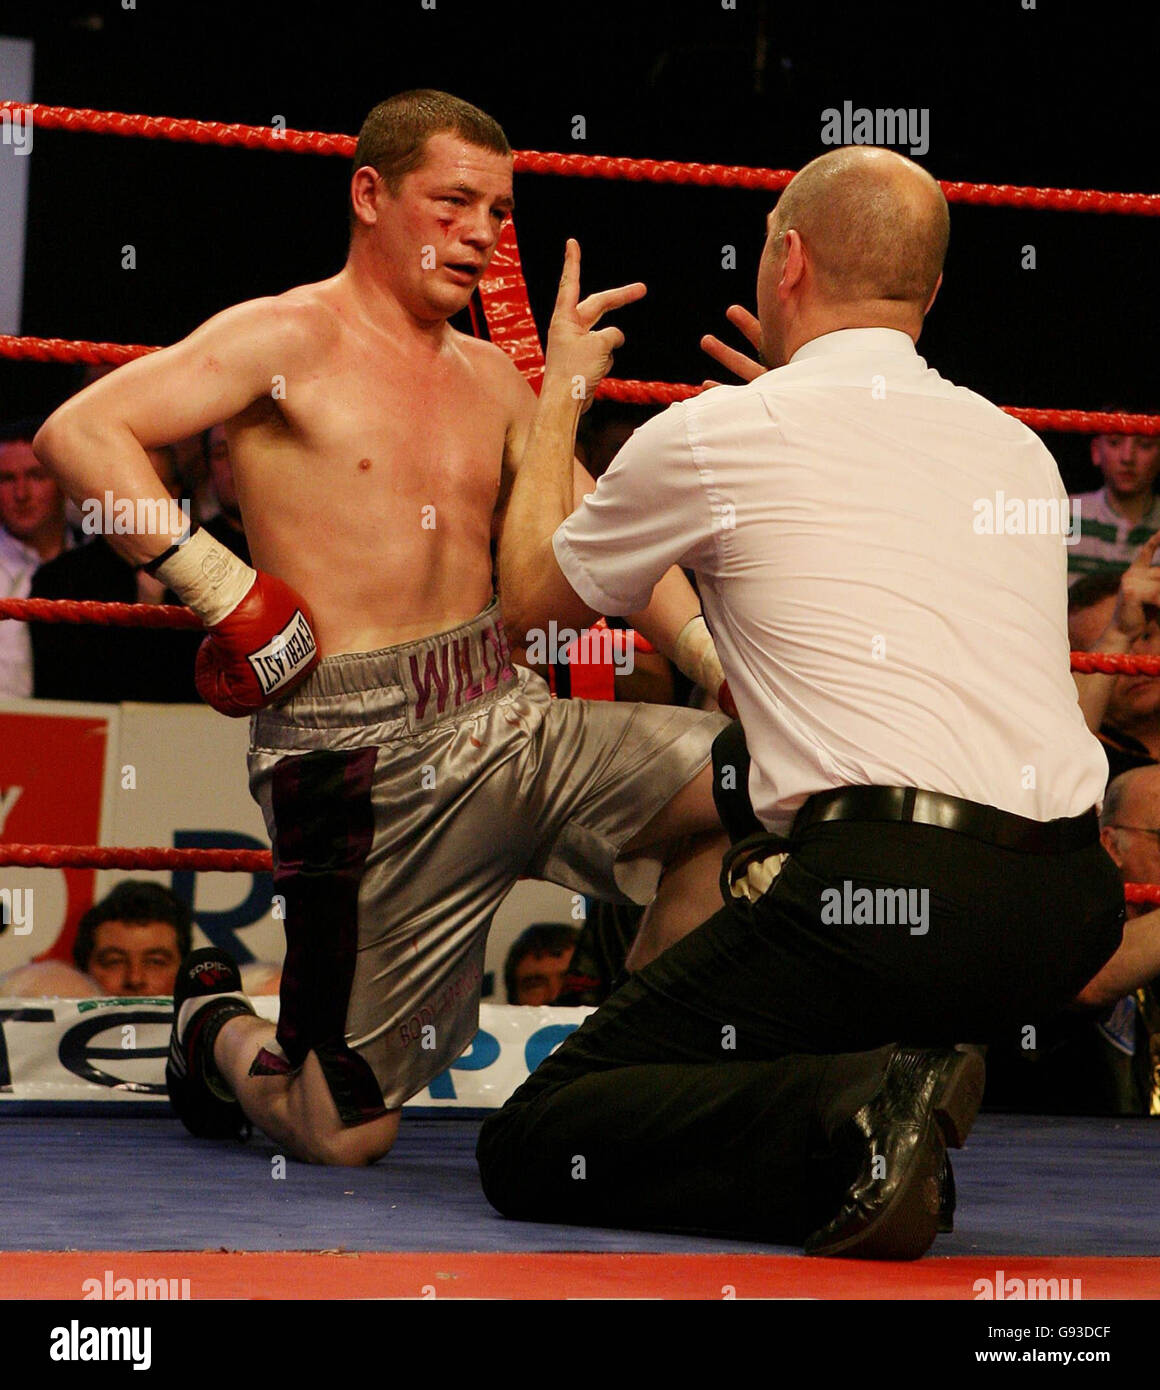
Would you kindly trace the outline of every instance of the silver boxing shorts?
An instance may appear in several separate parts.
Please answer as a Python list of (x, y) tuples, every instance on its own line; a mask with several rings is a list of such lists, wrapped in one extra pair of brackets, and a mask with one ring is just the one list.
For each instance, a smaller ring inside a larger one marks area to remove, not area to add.
[(283, 898), (287, 946), (276, 1048), (262, 1049), (253, 1074), (291, 1073), (316, 1052), (344, 1124), (359, 1123), (401, 1106), (462, 1053), (476, 1033), (486, 937), (494, 912), (520, 875), (542, 878), (612, 901), (646, 902), (654, 895), (662, 863), (647, 853), (621, 858), (621, 850), (709, 760), (712, 740), (728, 722), (722, 717), (673, 706), (554, 700), (542, 679), (513, 665), (495, 602), (483, 614), (455, 629), (401, 646), (325, 659), (287, 700), (256, 715), (251, 723), (250, 782), (274, 848), (275, 892)]

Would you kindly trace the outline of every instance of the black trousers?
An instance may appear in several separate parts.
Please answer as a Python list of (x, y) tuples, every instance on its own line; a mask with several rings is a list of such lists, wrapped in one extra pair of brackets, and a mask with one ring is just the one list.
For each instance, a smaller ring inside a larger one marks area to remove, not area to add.
[[(933, 1046), (990, 1042), (1066, 1004), (1116, 949), (1122, 933), (1125, 901), (1117, 870), (1098, 842), (1062, 854), (1037, 854), (1001, 849), (953, 831), (919, 825), (838, 821), (807, 828), (771, 889), (754, 905), (737, 899), (631, 979), (576, 1031), (482, 1127), (477, 1150), (484, 1192), (501, 1214), (522, 1219), (701, 1232), (796, 1243), (834, 1215), (862, 1160), (852, 1116), (875, 1093), (897, 1042)], [(858, 889), (909, 889), (907, 920), (890, 925), (885, 894), (864, 923)]]

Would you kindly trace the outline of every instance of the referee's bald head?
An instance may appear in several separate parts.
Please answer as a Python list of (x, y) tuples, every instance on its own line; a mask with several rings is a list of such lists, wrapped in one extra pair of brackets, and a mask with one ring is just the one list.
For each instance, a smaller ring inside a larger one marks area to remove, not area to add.
[(949, 238), (949, 210), (939, 184), (919, 166), (893, 151), (874, 147), (854, 146), (833, 150), (803, 166), (783, 192), (769, 220), (770, 237), (779, 244), (790, 229), (796, 230), (812, 266), (818, 295), (831, 303), (891, 302), (917, 306), (920, 313), (926, 310), (941, 275)]

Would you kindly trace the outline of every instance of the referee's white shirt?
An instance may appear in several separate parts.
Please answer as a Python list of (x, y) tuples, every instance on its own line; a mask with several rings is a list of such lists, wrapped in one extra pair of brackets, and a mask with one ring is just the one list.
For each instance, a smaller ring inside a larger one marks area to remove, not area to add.
[(1036, 435), (983, 398), (946, 381), (919, 357), (909, 336), (888, 328), (831, 332), (804, 345), (787, 364), (744, 386), (716, 388), (668, 410), (635, 431), (592, 494), (556, 532), (552, 542), (561, 569), (580, 598), (599, 612), (621, 615), (646, 607), (655, 583), (674, 562), (696, 572), (706, 615), (746, 731), (752, 762), (750, 790), (756, 814), (769, 830), (784, 832), (809, 794), (846, 785), (916, 786), (969, 799), (1038, 820), (1078, 814), (1100, 802), (1108, 772), (1103, 747), (1085, 727), (1070, 671), (1066, 626), (1068, 501), (1055, 462)]

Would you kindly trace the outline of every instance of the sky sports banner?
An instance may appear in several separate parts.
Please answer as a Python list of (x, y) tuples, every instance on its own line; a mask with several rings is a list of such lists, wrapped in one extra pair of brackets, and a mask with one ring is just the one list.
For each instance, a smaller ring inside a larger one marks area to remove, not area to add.
[[(172, 1013), (169, 997), (121, 999), (0, 999), (0, 1115), (6, 1105), (26, 1110), (60, 1102), (99, 1103), (110, 1107), (145, 1102), (167, 1107), (164, 1070)], [(470, 1047), (450, 1068), (433, 1078), (428, 1088), (407, 1103), (409, 1108), (498, 1109), (546, 1056), (579, 1026), (592, 1009), (495, 1005), (481, 1004), (480, 1026)], [(253, 1001), (260, 1016), (275, 1021), (279, 999), (261, 996)]]

